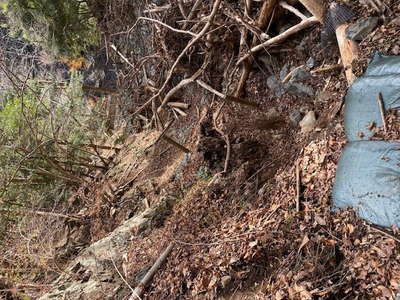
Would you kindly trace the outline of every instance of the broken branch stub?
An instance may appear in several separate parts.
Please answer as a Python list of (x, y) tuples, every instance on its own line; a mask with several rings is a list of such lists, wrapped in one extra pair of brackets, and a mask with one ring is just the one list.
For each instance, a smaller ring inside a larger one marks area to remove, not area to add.
[(299, 0), (300, 3), (307, 8), (307, 10), (313, 14), (318, 20), (319, 22), (323, 23), (324, 11), (324, 5), (322, 0)]
[(352, 63), (358, 56), (358, 45), (354, 41), (347, 39), (345, 32), (348, 26), (347, 21), (351, 18), (352, 14), (351, 10), (346, 5), (340, 4), (334, 2), (330, 4), (327, 12), (325, 14), (325, 8), (322, 0), (298, 0), (322, 23), (329, 21), (325, 26), (334, 26), (337, 40), (348, 84), (351, 84), (356, 78), (352, 70)]

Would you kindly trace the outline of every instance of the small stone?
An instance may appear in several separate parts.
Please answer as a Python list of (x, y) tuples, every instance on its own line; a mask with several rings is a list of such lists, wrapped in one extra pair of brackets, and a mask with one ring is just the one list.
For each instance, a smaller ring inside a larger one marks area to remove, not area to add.
[(369, 17), (367, 18), (362, 18), (358, 20), (354, 24), (350, 24), (346, 30), (346, 37), (349, 39), (356, 41), (361, 41), (371, 32), (375, 29), (378, 23), (379, 18), (377, 17)]
[(285, 86), (287, 92), (295, 96), (302, 97), (313, 97), (314, 93), (313, 89), (310, 86), (302, 84), (297, 82), (293, 82), (289, 81)]
[(307, 133), (311, 132), (314, 128), (316, 124), (316, 119), (314, 111), (309, 111), (300, 122), (299, 124), (301, 128), (301, 132), (303, 133)]
[(310, 72), (307, 69), (303, 68), (298, 68), (300, 69), (296, 69), (292, 74), (290, 81), (293, 82), (298, 82), (305, 81), (311, 78), (312, 77)]
[(291, 123), (295, 126), (297, 126), (301, 120), (302, 119), (302, 115), (299, 109), (296, 109), (292, 111), (289, 115), (289, 119)]
[(277, 78), (276, 76), (271, 76), (267, 78), (267, 85), (269, 89), (275, 93), (276, 97), (282, 97), (284, 93), (283, 87), (281, 83)]
[(310, 69), (314, 68), (315, 64), (315, 59), (311, 57), (307, 60), (306, 65), (309, 69)]
[(269, 89), (273, 90), (277, 88), (278, 86), (278, 81), (276, 77), (277, 76), (271, 76), (267, 78), (267, 85)]

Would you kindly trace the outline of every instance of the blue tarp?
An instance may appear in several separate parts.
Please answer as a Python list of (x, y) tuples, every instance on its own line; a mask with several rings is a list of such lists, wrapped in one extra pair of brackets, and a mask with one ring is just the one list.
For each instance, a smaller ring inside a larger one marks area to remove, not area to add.
[(345, 132), (349, 142), (345, 147), (339, 161), (332, 195), (334, 208), (344, 208), (351, 207), (355, 208), (359, 216), (375, 224), (383, 226), (390, 226), (395, 225), (400, 227), (400, 143), (395, 142), (375, 141), (367, 140), (372, 136), (372, 132), (366, 127), (373, 122), (379, 127), (383, 125), (377, 100), (378, 94), (381, 93), (385, 109), (395, 109), (400, 110), (400, 56), (383, 56), (376, 53), (365, 74), (354, 82), (346, 95), (345, 122)]

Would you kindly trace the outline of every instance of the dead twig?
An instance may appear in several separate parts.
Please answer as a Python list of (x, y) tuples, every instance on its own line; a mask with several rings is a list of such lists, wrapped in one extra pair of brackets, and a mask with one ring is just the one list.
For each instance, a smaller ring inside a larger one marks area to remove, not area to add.
[(279, 4), (282, 7), (291, 12), (303, 20), (303, 21), (307, 19), (307, 17), (298, 10), (292, 6), (290, 5), (285, 1), (280, 1)]
[(199, 79), (195, 81), (200, 85), (200, 86), (217, 96), (227, 101), (233, 102), (250, 107), (250, 108), (257, 109), (258, 111), (259, 107), (258, 104), (246, 101), (246, 100), (237, 97), (226, 95), (216, 90), (206, 83)]
[(189, 104), (184, 103), (180, 102), (168, 102), (168, 104), (167, 105), (174, 108), (187, 109), (189, 108)]
[(143, 13), (153, 13), (162, 12), (167, 10), (171, 8), (171, 6), (172, 5), (168, 4), (164, 6), (158, 7), (151, 9), (144, 10)]
[(165, 141), (176, 147), (185, 153), (191, 153), (191, 151), (187, 148), (177, 142), (170, 137), (166, 135), (164, 135), (163, 138)]
[(174, 109), (172, 110), (176, 112), (183, 117), (186, 117), (187, 115), (187, 113), (186, 113), (180, 109), (175, 107), (176, 108), (172, 108)]
[(379, 93), (377, 99), (378, 104), (382, 121), (385, 134), (386, 132), (387, 134), (387, 125), (385, 115), (385, 110), (383, 100), (382, 93)]
[(225, 99), (225, 95), (222, 93), (216, 90), (206, 83), (201, 80), (196, 80), (197, 83), (204, 88), (217, 96), (223, 99)]
[[(170, 69), (164, 82), (162, 86), (157, 93), (153, 96), (145, 103), (134, 112), (134, 116), (135, 115), (141, 112), (145, 108), (155, 99), (159, 97), (164, 91), (171, 78), (174, 71), (178, 64), (182, 58), (191, 47), (200, 39), (205, 35), (211, 26), (215, 16), (218, 11), (220, 5), (222, 0), (215, 0), (212, 10), (210, 14), (206, 19), (208, 20), (202, 30), (190, 41), (179, 55)], [(164, 106), (167, 101), (164, 100)]]
[(183, 4), (183, 0), (178, 0), (178, 6), (181, 13), (184, 19), (187, 19), (187, 15), (184, 8)]
[(110, 46), (124, 61), (133, 68), (135, 68), (135, 67), (122, 53), (118, 50), (114, 44), (111, 44)]
[(170, 26), (167, 24), (155, 19), (146, 17), (139, 17), (138, 20), (145, 20), (153, 22), (158, 24), (169, 29), (170, 30), (175, 32), (184, 34), (188, 34), (194, 37), (196, 37), (198, 36), (194, 33), (189, 31), (183, 30), (178, 29)]
[(171, 243), (169, 245), (159, 257), (144, 277), (140, 282), (133, 292), (129, 300), (133, 300), (141, 296), (146, 286), (150, 281), (156, 272), (165, 261), (168, 256), (172, 250), (174, 245), (175, 244)]
[(304, 67), (304, 65), (301, 65), (295, 68), (287, 74), (283, 80), (282, 81), (283, 84), (287, 83), (292, 77), (295, 72), (300, 69)]
[(146, 151), (150, 148), (152, 147), (160, 141), (161, 139), (169, 129), (174, 122), (174, 119), (171, 119), (165, 126), (165, 127), (155, 141), (144, 149), (144, 151)]
[(237, 65), (241, 64), (241, 63), (255, 53), (272, 45), (283, 41), (289, 37), (290, 36), (310, 26), (319, 22), (317, 18), (313, 16), (313, 17), (308, 18), (305, 20), (294, 26), (293, 26), (284, 32), (258, 45), (250, 49), (249, 53), (248, 53), (242, 57), (238, 60)]
[(343, 65), (341, 64), (334, 64), (332, 65), (326, 65), (319, 68), (311, 71), (311, 74), (319, 73), (322, 72), (329, 71), (337, 69), (339, 69), (343, 68)]
[(398, 238), (394, 235), (389, 233), (374, 226), (366, 223), (366, 222), (363, 223), (369, 227), (367, 228), (369, 228), (383, 234), (388, 237), (398, 242), (399, 243), (400, 243), (400, 239)]
[(187, 17), (184, 26), (183, 24), (183, 29), (186, 29), (189, 23), (188, 22), (193, 19), (195, 13), (198, 8), (202, 2), (202, 0), (197, 0), (193, 6)]
[(203, 63), (202, 67), (198, 70), (189, 78), (184, 79), (177, 85), (169, 91), (158, 108), (156, 112), (160, 113), (164, 106), (168, 103), (171, 98), (176, 92), (184, 87), (189, 84), (195, 81), (204, 71), (208, 65), (210, 61), (210, 55), (207, 55)]

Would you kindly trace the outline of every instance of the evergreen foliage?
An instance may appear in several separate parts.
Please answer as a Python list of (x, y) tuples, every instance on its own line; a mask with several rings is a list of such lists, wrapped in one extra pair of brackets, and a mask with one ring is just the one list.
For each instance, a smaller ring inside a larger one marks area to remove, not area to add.
[(15, 35), (22, 35), (22, 37), (35, 44), (39, 45), (51, 53), (57, 56), (73, 57), (77, 56), (88, 47), (97, 44), (99, 39), (99, 35), (97, 31), (96, 22), (91, 16), (85, 1), (73, 0), (10, 0), (4, 10), (9, 18), (10, 26)]

